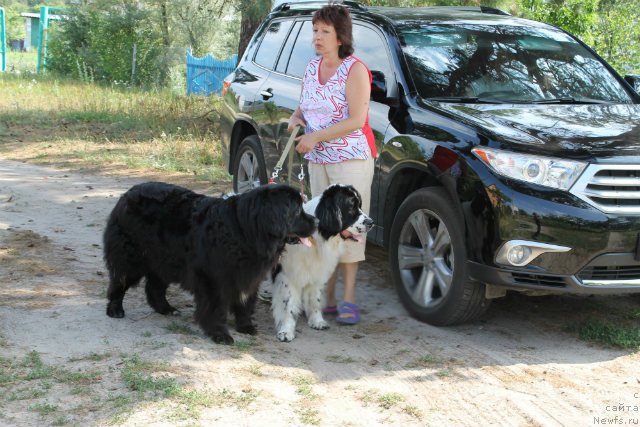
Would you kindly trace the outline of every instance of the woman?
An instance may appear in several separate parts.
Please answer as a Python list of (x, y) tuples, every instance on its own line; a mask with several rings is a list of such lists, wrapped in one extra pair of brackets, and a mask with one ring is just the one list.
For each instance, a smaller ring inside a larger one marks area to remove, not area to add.
[[(352, 20), (347, 8), (337, 5), (328, 5), (315, 12), (312, 20), (314, 36), (313, 41), (318, 57), (310, 61), (305, 70), (299, 106), (289, 119), (288, 127), (290, 132), (298, 125), (305, 127), (305, 134), (297, 138), (296, 150), (308, 160), (312, 196), (320, 195), (327, 186), (338, 183), (353, 185), (362, 195), (362, 210), (368, 213), (376, 150), (373, 134), (368, 124), (368, 111), (370, 94), (371, 74), (366, 66), (353, 55)], [(359, 323), (360, 313), (356, 301), (356, 279), (359, 262), (364, 260), (365, 240), (359, 243), (349, 241), (336, 271), (327, 284), (327, 307), (322, 311), (326, 314), (337, 314), (337, 321), (346, 324)], [(338, 306), (335, 293), (338, 270), (342, 273), (344, 288), (343, 302)]]

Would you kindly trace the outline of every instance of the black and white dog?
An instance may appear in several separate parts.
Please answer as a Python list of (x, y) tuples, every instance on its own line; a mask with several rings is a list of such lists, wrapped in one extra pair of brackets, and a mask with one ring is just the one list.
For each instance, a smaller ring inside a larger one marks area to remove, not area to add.
[(252, 321), (257, 289), (261, 280), (274, 269), (287, 243), (307, 240), (315, 230), (315, 218), (303, 212), (303, 200), (298, 191), (285, 185), (270, 185), (224, 199), (205, 196), (175, 185), (157, 182), (135, 185), (120, 198), (109, 217), (104, 234), (104, 256), (109, 275), (107, 315), (116, 318), (124, 317), (123, 298), (128, 288), (136, 285), (145, 277), (145, 289), (148, 303), (157, 312), (164, 315), (178, 313), (166, 300), (166, 290), (171, 283), (178, 283), (195, 295), (195, 318), (206, 333), (217, 343), (232, 344), (233, 340), (227, 329), (227, 316), (230, 310), (235, 315), (237, 332), (255, 334), (257, 330)]
[(318, 219), (317, 231), (313, 234), (311, 246), (295, 245), (287, 245), (281, 258), (279, 268), (273, 275), (273, 286), (272, 309), (277, 332), (277, 337), (280, 341), (289, 342), (295, 338), (295, 327), (298, 315), (304, 311), (308, 320), (308, 325), (312, 328), (321, 330), (330, 327), (323, 318), (321, 310), (324, 299), (325, 285), (335, 269), (343, 252), (346, 240), (358, 241), (363, 238), (362, 234), (367, 232), (373, 227), (373, 220), (361, 211), (361, 197), (354, 187), (346, 185), (332, 185), (325, 190), (321, 196), (315, 198), (304, 204), (304, 210)]

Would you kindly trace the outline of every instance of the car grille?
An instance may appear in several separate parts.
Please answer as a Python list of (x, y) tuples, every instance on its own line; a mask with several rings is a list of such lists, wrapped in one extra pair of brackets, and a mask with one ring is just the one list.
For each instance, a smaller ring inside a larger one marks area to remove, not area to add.
[(590, 165), (571, 189), (571, 193), (606, 213), (631, 214), (640, 214), (640, 165)]
[(640, 280), (640, 266), (636, 265), (632, 265), (628, 266), (593, 266), (585, 268), (578, 274), (578, 278), (583, 281), (586, 280)]
[(563, 277), (544, 275), (524, 273), (512, 273), (512, 276), (515, 283), (521, 285), (532, 285), (536, 286), (557, 287), (565, 287), (565, 282)]

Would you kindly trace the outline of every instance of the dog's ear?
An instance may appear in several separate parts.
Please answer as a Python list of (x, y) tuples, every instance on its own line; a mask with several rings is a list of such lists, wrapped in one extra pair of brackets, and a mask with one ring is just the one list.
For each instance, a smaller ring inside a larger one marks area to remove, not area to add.
[(346, 185), (345, 187), (354, 193), (358, 201), (358, 208), (361, 208), (362, 206), (362, 199), (360, 194), (356, 188), (354, 186), (350, 185)]
[(327, 239), (340, 233), (342, 229), (342, 214), (339, 205), (338, 206), (337, 194), (329, 189), (324, 192), (315, 211), (315, 215), (319, 222), (318, 225), (318, 231), (323, 238)]
[(283, 217), (282, 208), (290, 204), (273, 189), (265, 186), (233, 197), (228, 200), (234, 207), (237, 223), (241, 229), (245, 239), (251, 240), (251, 246), (255, 247), (257, 252), (263, 254), (272, 254), (282, 245), (287, 234), (287, 224)]

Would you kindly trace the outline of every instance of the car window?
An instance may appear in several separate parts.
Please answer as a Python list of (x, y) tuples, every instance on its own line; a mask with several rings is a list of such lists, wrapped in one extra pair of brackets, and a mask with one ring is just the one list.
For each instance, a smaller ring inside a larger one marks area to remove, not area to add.
[(386, 78), (388, 86), (393, 75), (393, 69), (387, 53), (386, 42), (376, 31), (363, 25), (353, 25), (354, 55), (364, 63), (370, 70), (383, 72)]
[(423, 97), (472, 97), (496, 99), (501, 101), (530, 102), (558, 99), (590, 99), (600, 101), (630, 103), (631, 99), (620, 83), (598, 59), (574, 39), (562, 32), (540, 27), (471, 24), (461, 25), (431, 25), (415, 23), (401, 26), (400, 31), (402, 46), (419, 94)]
[(286, 72), (286, 68), (289, 62), (290, 55), (296, 40), (299, 31), (302, 24), (301, 22), (296, 22), (286, 42), (278, 60), (275, 70), (281, 73)]
[(264, 37), (255, 55), (254, 60), (257, 64), (272, 70), (283, 42), (289, 31), (292, 25), (292, 21), (279, 21), (271, 24), (266, 32)]
[(286, 71), (287, 74), (298, 77), (302, 77), (306, 66), (309, 61), (317, 56), (312, 43), (313, 30), (311, 21), (304, 21), (301, 29), (299, 33), (294, 47), (292, 51)]

